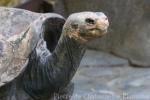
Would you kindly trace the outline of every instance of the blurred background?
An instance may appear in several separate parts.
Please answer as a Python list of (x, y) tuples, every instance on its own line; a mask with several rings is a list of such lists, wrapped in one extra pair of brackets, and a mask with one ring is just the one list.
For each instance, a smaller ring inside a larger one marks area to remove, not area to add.
[(150, 100), (150, 40), (150, 0), (0, 0), (0, 6), (4, 6), (25, 9), (36, 12), (45, 13), (52, 12), (60, 14), (67, 18), (68, 15), (72, 13), (84, 11), (89, 11), (104, 12), (108, 17), (110, 24), (109, 30), (107, 35), (99, 39), (93, 41), (88, 45), (88, 49), (82, 61), (81, 62), (80, 67), (78, 71), (73, 80), (75, 83), (75, 91), (72, 100)]

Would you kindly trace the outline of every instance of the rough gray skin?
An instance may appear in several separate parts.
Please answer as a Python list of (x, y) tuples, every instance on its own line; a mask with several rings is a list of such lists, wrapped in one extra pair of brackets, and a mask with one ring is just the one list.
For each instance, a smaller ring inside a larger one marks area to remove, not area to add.
[[(79, 65), (86, 48), (85, 45), (87, 42), (99, 37), (100, 37), (106, 33), (109, 24), (108, 23), (107, 17), (102, 13), (98, 12), (82, 12), (80, 13), (72, 14), (67, 20), (63, 28), (61, 36), (55, 49), (50, 51), (50, 49), (47, 49), (48, 44), (47, 46), (44, 36), (40, 34), (42, 34), (46, 31), (46, 27), (42, 24), (41, 26), (36, 23), (35, 25), (40, 26), (38, 29), (39, 29), (40, 37), (36, 46), (30, 55), (28, 64), (24, 72), (20, 75), (14, 80), (12, 81), (0, 88), (0, 99), (3, 100), (68, 100), (72, 94), (73, 90), (73, 84), (70, 82), (76, 71)], [(46, 20), (47, 17), (44, 17), (40, 18)]]

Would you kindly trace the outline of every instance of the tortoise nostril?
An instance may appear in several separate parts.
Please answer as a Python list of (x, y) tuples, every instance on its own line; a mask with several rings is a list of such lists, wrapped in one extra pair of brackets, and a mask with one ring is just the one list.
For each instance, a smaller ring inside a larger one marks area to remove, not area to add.
[(85, 22), (89, 24), (95, 24), (95, 21), (93, 19), (89, 18), (85, 19)]

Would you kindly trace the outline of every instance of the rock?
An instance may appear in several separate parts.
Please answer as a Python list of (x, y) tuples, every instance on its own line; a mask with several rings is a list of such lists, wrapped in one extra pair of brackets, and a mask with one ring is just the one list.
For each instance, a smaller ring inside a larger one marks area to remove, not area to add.
[(8, 6), (12, 7), (18, 4), (23, 3), (29, 0), (0, 0), (0, 6)]
[[(140, 66), (150, 66), (150, 60), (149, 62), (150, 56), (150, 39), (149, 41), (150, 35), (150, 30), (149, 32), (150, 26), (150, 22), (149, 24), (150, 18), (150, 11), (149, 4), (150, 6), (150, 1), (146, 0), (112, 0), (114, 1), (108, 0), (81, 0), (64, 0), (63, 1), (57, 3), (59, 4), (61, 8), (65, 10), (62, 14), (67, 15), (74, 12), (84, 11), (88, 10), (93, 11), (103, 11), (108, 17), (110, 21), (110, 23), (109, 34), (102, 38), (92, 42), (89, 46), (91, 48), (95, 48), (95, 49), (108, 51), (120, 56), (128, 59), (132, 64)], [(59, 13), (64, 10), (57, 10), (58, 14)], [(64, 4), (65, 7), (61, 6)]]
[(87, 59), (83, 59), (81, 63), (82, 66), (88, 66), (86, 67), (91, 66), (93, 67), (96, 66), (94, 67), (101, 66), (105, 67), (110, 66), (121, 66), (128, 65), (128, 61), (124, 59), (117, 57), (113, 55), (109, 54), (108, 53), (99, 51), (87, 50), (85, 55), (83, 56)]
[[(87, 51), (81, 63), (80, 68), (75, 76), (73, 81), (75, 82), (75, 89), (74, 94), (71, 100), (149, 100), (150, 98), (149, 94), (150, 92), (150, 68), (138, 68), (130, 66), (126, 64), (120, 65), (119, 63), (121, 62), (118, 62), (119, 58), (118, 57), (116, 61), (116, 57), (110, 55), (102, 52), (101, 51), (98, 55), (97, 51), (93, 51), (89, 50), (91, 51)], [(92, 62), (86, 62), (86, 64), (90, 66), (87, 67), (83, 62), (87, 59), (91, 59), (93, 61), (97, 60), (96, 56), (99, 56), (99, 58), (105, 58), (105, 60), (103, 60), (99, 63), (100, 62), (96, 62), (92, 64), (90, 63)], [(110, 63), (109, 65), (105, 62), (111, 60), (113, 61), (113, 64), (117, 65), (117, 62), (120, 66), (121, 67), (114, 66), (112, 67)], [(103, 61), (103, 66), (101, 66), (101, 64)], [(88, 56), (91, 55), (93, 56)]]
[(48, 3), (47, 1), (41, 0), (36, 0), (36, 3), (35, 0), (29, 0), (28, 2), (22, 3), (15, 6), (15, 8), (25, 9), (33, 12), (44, 13), (48, 13), (53, 12), (53, 7), (52, 3)]

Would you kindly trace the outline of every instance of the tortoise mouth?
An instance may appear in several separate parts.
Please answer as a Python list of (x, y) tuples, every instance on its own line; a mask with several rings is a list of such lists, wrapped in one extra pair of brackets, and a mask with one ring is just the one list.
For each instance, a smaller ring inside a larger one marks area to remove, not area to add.
[(82, 34), (84, 33), (81, 34), (82, 37), (88, 40), (97, 38), (101, 37), (107, 33), (107, 29), (95, 28), (90, 28), (92, 29), (88, 29), (86, 33)]

